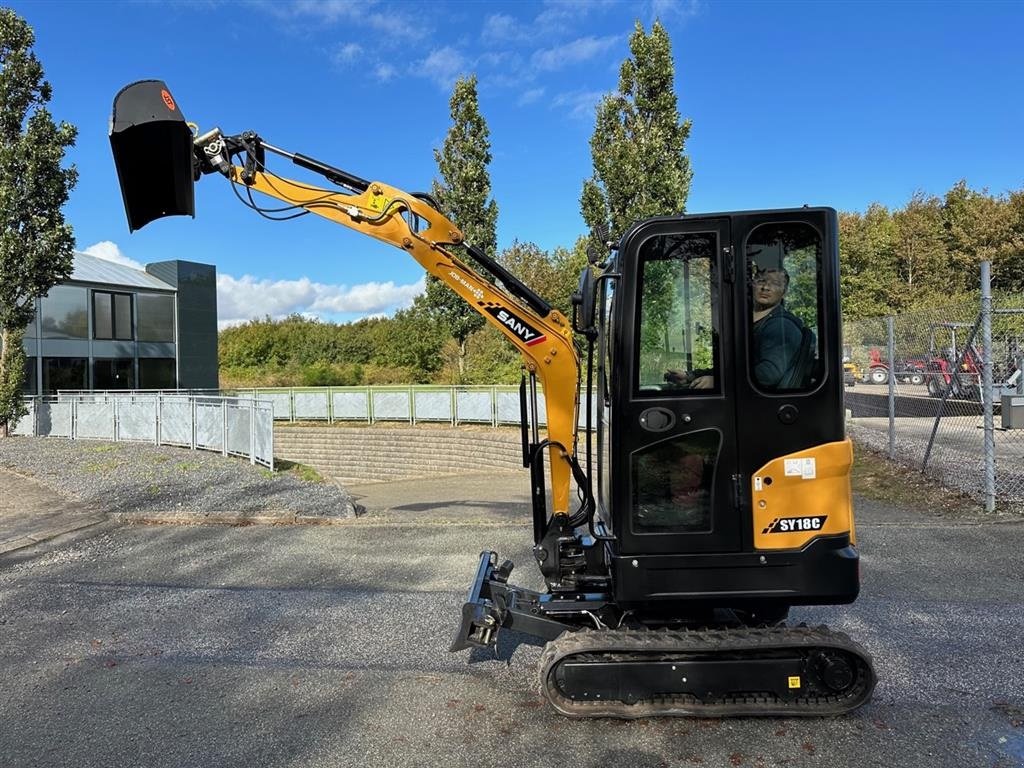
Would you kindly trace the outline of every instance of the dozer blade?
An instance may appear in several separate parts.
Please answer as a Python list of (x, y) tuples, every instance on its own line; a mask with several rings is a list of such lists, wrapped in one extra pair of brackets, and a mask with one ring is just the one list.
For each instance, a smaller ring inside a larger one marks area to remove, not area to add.
[(159, 80), (144, 80), (126, 86), (115, 96), (110, 126), (110, 141), (129, 226), (132, 232), (161, 217), (175, 215), (194, 215), (193, 137), (183, 115), (164, 82)]

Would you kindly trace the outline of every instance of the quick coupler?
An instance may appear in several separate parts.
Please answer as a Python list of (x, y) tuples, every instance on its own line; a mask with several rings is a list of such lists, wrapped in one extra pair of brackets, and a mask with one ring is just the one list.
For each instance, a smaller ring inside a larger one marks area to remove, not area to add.
[(493, 647), (497, 639), (497, 632), (504, 622), (506, 612), (492, 601), (490, 591), (490, 582), (495, 576), (507, 578), (507, 574), (502, 574), (501, 569), (497, 569), (497, 556), (495, 552), (486, 551), (481, 553), (478, 567), (461, 612), (461, 622), (450, 651), (453, 652), (472, 647)]

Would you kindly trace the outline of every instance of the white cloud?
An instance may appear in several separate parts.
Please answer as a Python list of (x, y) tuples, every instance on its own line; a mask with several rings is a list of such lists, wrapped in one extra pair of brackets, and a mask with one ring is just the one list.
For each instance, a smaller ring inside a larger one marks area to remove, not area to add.
[(593, 12), (599, 12), (615, 7), (616, 0), (546, 0), (544, 9), (536, 18), (534, 24), (538, 30), (564, 27), (567, 23), (572, 24), (586, 19), (587, 15)]
[(523, 36), (523, 31), (516, 21), (512, 16), (500, 13), (491, 15), (485, 20), (482, 31), (483, 40), (489, 42), (502, 42), (515, 40)]
[(144, 265), (135, 260), (128, 257), (122, 252), (117, 244), (111, 241), (101, 241), (83, 250), (83, 253), (118, 264), (140, 270), (144, 270)]
[(367, 316), (379, 316), (410, 305), (413, 299), (424, 290), (425, 280), (421, 279), (414, 284), (397, 285), (393, 282), (370, 282), (351, 286), (317, 283), (305, 277), (295, 280), (275, 280), (261, 279), (248, 275), (238, 278), (222, 273), (217, 280), (218, 310), (218, 323), (221, 328), (239, 324), (251, 319), (268, 315), (276, 319), (295, 314), (326, 319), (333, 315), (351, 313)]
[(578, 91), (561, 94), (553, 100), (552, 105), (556, 107), (567, 108), (571, 117), (583, 119), (593, 117), (596, 106), (605, 93), (598, 91), (590, 91), (582, 92)]
[(356, 43), (348, 43), (337, 48), (332, 58), (336, 64), (345, 65), (353, 63), (362, 55), (363, 51), (362, 46)]
[(537, 102), (543, 95), (546, 89), (542, 88), (536, 88), (524, 92), (520, 96), (517, 102), (519, 106), (525, 106)]
[[(340, 314), (354, 314), (371, 317), (385, 316), (399, 309), (410, 306), (414, 298), (425, 290), (425, 278), (411, 284), (397, 285), (393, 282), (369, 282), (350, 286), (318, 283), (305, 277), (294, 280), (275, 280), (261, 279), (248, 275), (237, 278), (227, 274), (219, 274), (217, 279), (218, 325), (222, 328), (242, 323), (254, 318), (269, 315), (276, 320), (297, 313), (310, 318), (327, 319)], [(142, 270), (145, 266), (125, 255), (113, 241), (101, 241), (85, 249), (83, 253), (119, 264)]]
[(397, 74), (396, 68), (390, 64), (382, 63), (375, 68), (374, 75), (380, 82), (388, 82), (393, 79)]
[[(261, 2), (256, 5), (279, 18), (290, 20), (309, 19), (319, 25), (331, 25), (342, 23), (349, 25), (360, 25), (384, 33), (385, 39), (414, 40), (424, 39), (430, 32), (430, 28), (422, 23), (422, 14), (414, 18), (393, 4), (385, 6), (373, 0), (294, 0), (290, 3)], [(370, 11), (374, 7), (386, 9), (379, 12)]]
[(571, 42), (535, 52), (532, 57), (532, 62), (537, 69), (544, 71), (554, 71), (570, 65), (586, 61), (607, 51), (619, 41), (619, 37), (614, 35), (598, 38), (591, 36), (576, 39)]
[(701, 0), (650, 0), (651, 15), (663, 21), (670, 19), (686, 20), (702, 14), (703, 9)]
[(432, 52), (428, 57), (419, 64), (419, 71), (425, 76), (433, 80), (440, 86), (446, 89), (451, 88), (457, 78), (466, 69), (466, 60), (458, 51), (450, 46), (446, 46)]

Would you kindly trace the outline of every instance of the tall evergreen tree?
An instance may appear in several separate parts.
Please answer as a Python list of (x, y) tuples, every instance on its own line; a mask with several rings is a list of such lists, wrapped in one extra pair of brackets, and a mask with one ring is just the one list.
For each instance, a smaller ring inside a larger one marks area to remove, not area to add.
[(660, 22), (655, 22), (648, 36), (638, 20), (629, 41), (631, 56), (621, 64), (618, 92), (604, 96), (597, 109), (595, 129), (590, 142), (594, 169), (592, 178), (584, 182), (581, 200), (582, 215), (591, 231), (602, 226), (607, 227), (616, 239), (635, 221), (652, 216), (681, 213), (685, 208), (692, 176), (689, 159), (684, 152), (692, 121), (680, 119), (673, 80), (675, 72), (669, 36)]
[(25, 375), (23, 341), (25, 327), (33, 320), (35, 300), (72, 272), (74, 240), (71, 227), (65, 223), (61, 209), (77, 179), (75, 167), (61, 168), (66, 149), (74, 145), (77, 129), (66, 123), (56, 124), (46, 106), (53, 92), (32, 49), (35, 39), (31, 27), (13, 11), (0, 8), (0, 345), (0, 436), (5, 436), (25, 412), (22, 388)]
[[(440, 205), (442, 212), (462, 230), (466, 242), (480, 249), (488, 256), (494, 258), (496, 250), (497, 205), (491, 197), (491, 186), (488, 166), (492, 158), (490, 151), (489, 129), (479, 109), (476, 76), (469, 76), (456, 81), (450, 101), (451, 126), (441, 149), (434, 152), (441, 178), (433, 182), (433, 194)], [(414, 310), (425, 312), (439, 322), (457, 342), (459, 347), (459, 371), (463, 373), (467, 338), (484, 325), (484, 319), (448, 287), (432, 276), (427, 276), (426, 291), (415, 301)]]

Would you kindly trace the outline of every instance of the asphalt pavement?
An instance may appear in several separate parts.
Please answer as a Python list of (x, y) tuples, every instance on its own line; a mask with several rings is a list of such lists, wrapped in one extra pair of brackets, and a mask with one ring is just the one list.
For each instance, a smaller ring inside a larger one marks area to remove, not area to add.
[(447, 651), (480, 550), (492, 548), (520, 564), (512, 579), (529, 587), (539, 582), (530, 554), (527, 474), (473, 475), (348, 488), (366, 515), (329, 526), (125, 525), (85, 529), (72, 541), (58, 540), (0, 555), (0, 766), (30, 766), (626, 766), (633, 768), (691, 766), (1024, 766), (1024, 600), (1020, 595), (1024, 523), (941, 517), (861, 501), (858, 508), (864, 582), (862, 598), (850, 607), (795, 609), (793, 619), (828, 624), (859, 639), (873, 654), (880, 681), (872, 702), (849, 716), (826, 719), (570, 721), (546, 709), (534, 685), (540, 646), (511, 632), (503, 635), (497, 653)]

